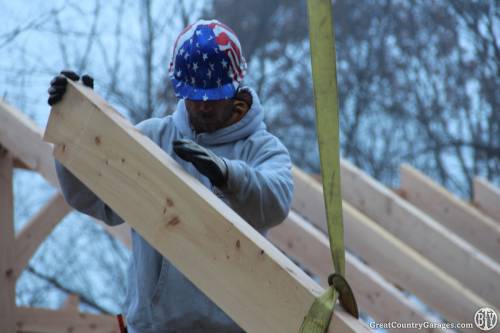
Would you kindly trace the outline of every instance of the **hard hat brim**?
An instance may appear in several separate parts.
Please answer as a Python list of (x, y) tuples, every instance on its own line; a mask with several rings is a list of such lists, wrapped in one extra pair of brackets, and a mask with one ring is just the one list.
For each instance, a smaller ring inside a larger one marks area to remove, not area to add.
[(192, 86), (182, 81), (175, 78), (171, 78), (175, 93), (177, 97), (190, 100), (199, 101), (225, 100), (233, 98), (235, 96), (238, 86), (233, 83), (228, 83), (219, 87), (213, 88), (201, 88)]

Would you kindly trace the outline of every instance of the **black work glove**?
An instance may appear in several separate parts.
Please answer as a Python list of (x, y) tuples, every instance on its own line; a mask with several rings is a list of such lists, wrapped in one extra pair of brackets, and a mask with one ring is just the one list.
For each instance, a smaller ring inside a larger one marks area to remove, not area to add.
[[(53, 105), (61, 100), (66, 90), (67, 82), (68, 77), (73, 81), (77, 81), (81, 78), (75, 72), (67, 70), (62, 70), (60, 74), (56, 76), (51, 80), (49, 89), (48, 90), (49, 96), (48, 100), (48, 104), (52, 106)], [(87, 75), (83, 75), (81, 79), (83, 84), (89, 88), (93, 89), (94, 84), (94, 80), (91, 76)]]
[(193, 164), (199, 172), (206, 176), (210, 180), (212, 184), (222, 189), (226, 185), (228, 173), (226, 164), (224, 160), (216, 155), (211, 151), (190, 140), (181, 139), (173, 141), (173, 148), (176, 154), (181, 158)]

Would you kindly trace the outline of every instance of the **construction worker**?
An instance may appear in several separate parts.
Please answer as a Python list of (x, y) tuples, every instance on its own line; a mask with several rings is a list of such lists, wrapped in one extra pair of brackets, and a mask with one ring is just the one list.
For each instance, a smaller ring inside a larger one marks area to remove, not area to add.
[[(289, 211), (293, 189), (290, 158), (287, 150), (279, 140), (267, 131), (263, 119), (263, 112), (259, 99), (254, 90), (241, 84), (247, 68), (238, 38), (230, 28), (216, 20), (200, 20), (184, 29), (176, 40), (169, 69), (169, 74), (179, 101), (175, 113), (163, 118), (150, 118), (138, 124), (137, 128), (169, 154), (191, 174), (215, 193), (257, 230), (263, 233), (284, 220)], [(125, 303), (126, 317), (129, 332), (152, 333), (243, 332), (241, 328), (170, 263), (138, 234), (132, 229), (133, 255), (129, 270), (128, 292)], [(57, 161), (57, 172), (63, 193), (68, 203), (77, 210), (113, 225), (124, 223), (119, 216)], [(63, 71), (51, 81), (48, 103), (52, 105), (63, 97), (68, 78), (75, 81), (80, 79), (75, 72)], [(82, 83), (93, 89), (93, 78), (84, 74)]]

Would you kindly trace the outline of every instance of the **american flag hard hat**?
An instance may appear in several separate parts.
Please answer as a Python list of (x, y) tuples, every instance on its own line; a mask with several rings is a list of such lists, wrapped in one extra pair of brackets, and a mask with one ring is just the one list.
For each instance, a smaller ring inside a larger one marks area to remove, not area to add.
[(233, 98), (246, 72), (246, 62), (243, 56), (240, 43), (235, 33), (228, 27), (217, 20), (200, 20), (184, 28), (178, 37), (174, 45), (172, 57), (169, 67), (169, 74), (177, 97), (193, 100), (219, 100)]

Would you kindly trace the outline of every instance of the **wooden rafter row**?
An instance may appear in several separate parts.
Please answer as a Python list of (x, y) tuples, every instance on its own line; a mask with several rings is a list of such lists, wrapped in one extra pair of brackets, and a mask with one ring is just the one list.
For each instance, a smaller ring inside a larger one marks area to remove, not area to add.
[[(65, 165), (152, 245), (248, 332), (297, 332), (314, 299), (323, 292), (322, 288), (211, 192), (186, 172), (165, 152), (138, 131), (91, 90), (74, 84), (70, 82), (63, 100), (53, 108), (45, 135), (46, 139), (56, 144), (55, 155)], [(330, 328), (330, 332), (360, 332), (369, 330), (361, 323), (337, 308)]]
[(473, 207), (450, 193), (446, 189), (434, 182), (428, 177), (409, 165), (405, 164), (400, 167), (401, 181), (400, 186), (404, 194), (404, 198), (420, 209), (428, 214), (441, 224), (467, 241), (481, 251), (493, 259), (498, 263), (500, 262), (500, 224), (496, 222)]
[[(459, 320), (464, 318), (476, 308), (487, 302), (473, 292), (469, 286), (459, 282), (456, 276), (449, 274), (413, 249), (369, 218), (358, 211), (346, 200), (343, 204), (344, 209), (345, 233), (347, 247), (359, 255), (386, 278), (390, 281), (410, 291), (449, 320)], [(326, 228), (322, 206), (322, 188), (313, 178), (295, 169), (294, 174), (296, 188), (300, 189), (296, 194), (293, 206), (298, 210), (310, 221), (325, 232)], [(445, 300), (454, 299), (453, 303)]]
[[(342, 160), (341, 164), (343, 197), (345, 201), (383, 227), (402, 241), (407, 244), (478, 295), (497, 307), (500, 307), (500, 285), (495, 281), (500, 281), (500, 264), (480, 252), (466, 241), (408, 202), (348, 162)], [(294, 199), (294, 208), (300, 209), (305, 212), (307, 218), (322, 230), (326, 231), (323, 209), (315, 209), (323, 205), (321, 187), (317, 184), (305, 181), (307, 176), (295, 168), (294, 172), (295, 184), (301, 194)]]

